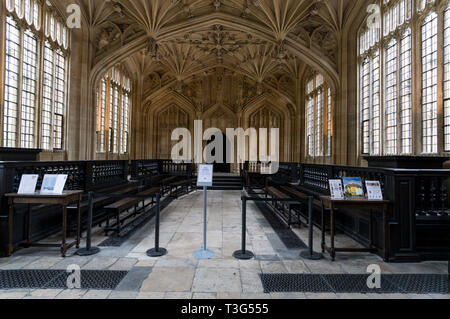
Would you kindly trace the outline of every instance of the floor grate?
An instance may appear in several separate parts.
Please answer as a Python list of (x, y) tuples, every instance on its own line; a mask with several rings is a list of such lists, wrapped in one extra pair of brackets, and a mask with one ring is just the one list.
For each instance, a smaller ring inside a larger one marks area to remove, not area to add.
[[(63, 270), (4, 270), (0, 272), (0, 289), (4, 290), (9, 289), (67, 289), (67, 279), (70, 274)], [(127, 274), (127, 271), (87, 270), (81, 270), (81, 289), (106, 290), (111, 290), (115, 289)]]
[(400, 275), (382, 275), (381, 280), (381, 289), (370, 289), (367, 284), (368, 275), (338, 274), (329, 274), (325, 275), (313, 274), (260, 274), (265, 293), (297, 292), (314, 293), (361, 293), (365, 294), (376, 293), (433, 294), (449, 294), (449, 283), (447, 275), (430, 275), (424, 274)]

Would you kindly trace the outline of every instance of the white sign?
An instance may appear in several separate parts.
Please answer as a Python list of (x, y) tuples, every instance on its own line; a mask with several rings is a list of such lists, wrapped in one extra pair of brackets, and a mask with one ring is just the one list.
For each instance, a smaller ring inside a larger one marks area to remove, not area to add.
[(198, 175), (197, 186), (202, 187), (211, 187), (213, 184), (213, 165), (212, 165), (203, 164), (199, 165)]
[(334, 200), (344, 200), (344, 194), (342, 182), (341, 180), (329, 180), (330, 190), (331, 198)]
[(44, 178), (41, 189), (41, 194), (53, 194), (60, 195), (63, 193), (64, 189), (68, 176), (69, 175), (45, 175)]
[(36, 190), (37, 180), (38, 182), (39, 175), (28, 175), (24, 174), (22, 176), (18, 192), (18, 194), (34, 194)]
[(366, 188), (369, 201), (370, 200), (383, 200), (383, 196), (381, 188), (381, 185), (379, 181), (366, 181)]

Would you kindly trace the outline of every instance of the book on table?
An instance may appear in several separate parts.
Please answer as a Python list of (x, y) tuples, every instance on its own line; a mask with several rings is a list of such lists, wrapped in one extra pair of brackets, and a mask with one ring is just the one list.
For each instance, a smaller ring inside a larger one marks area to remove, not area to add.
[(365, 197), (362, 181), (360, 177), (346, 177), (342, 178), (344, 186), (344, 190), (345, 198), (352, 199), (364, 199)]

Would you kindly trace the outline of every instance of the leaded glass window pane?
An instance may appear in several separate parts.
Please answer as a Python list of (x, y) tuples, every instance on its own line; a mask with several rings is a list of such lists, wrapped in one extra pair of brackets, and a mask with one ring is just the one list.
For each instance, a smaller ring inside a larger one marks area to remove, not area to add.
[(385, 57), (386, 61), (385, 70), (385, 122), (386, 132), (385, 154), (397, 154), (397, 80), (397, 45), (396, 41), (392, 41), (386, 50)]
[(31, 148), (35, 147), (35, 126), (36, 106), (37, 84), (37, 79), (38, 75), (37, 70), (37, 49), (38, 45), (37, 40), (33, 33), (29, 30), (25, 30), (23, 37), (23, 49), (22, 72), (22, 92), (21, 127), (21, 148)]
[(424, 153), (437, 153), (437, 57), (437, 14), (433, 12), (429, 14), (421, 28), (422, 38), (422, 129), (423, 141), (422, 145)]
[(20, 55), (20, 30), (16, 22), (11, 17), (7, 16), (6, 19), (6, 44), (5, 75), (4, 92), (5, 90), (3, 117), (4, 122), (3, 127), (3, 147), (17, 147), (17, 128), (19, 100), (19, 77)]
[(400, 43), (400, 107), (401, 129), (401, 154), (411, 154), (413, 150), (412, 147), (412, 105), (412, 74), (411, 65), (412, 61), (411, 50), (411, 33), (410, 29), (407, 29), (404, 34)]
[(55, 54), (55, 86), (54, 117), (54, 149), (63, 149), (63, 131), (64, 117), (66, 97), (66, 58), (61, 50), (57, 50)]
[(54, 72), (54, 56), (53, 51), (48, 42), (45, 42), (44, 51), (43, 90), (42, 120), (42, 148), (46, 150), (51, 150), (52, 126), (52, 114), (53, 102)]
[(444, 97), (444, 150), (450, 153), (450, 4), (449, 7), (445, 10), (444, 15), (444, 83), (443, 85), (444, 87), (443, 91)]

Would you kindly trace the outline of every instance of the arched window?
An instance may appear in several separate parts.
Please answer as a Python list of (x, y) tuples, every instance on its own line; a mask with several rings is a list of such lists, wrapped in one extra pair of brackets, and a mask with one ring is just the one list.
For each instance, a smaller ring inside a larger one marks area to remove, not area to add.
[(108, 71), (101, 81), (98, 91), (97, 124), (97, 152), (101, 153), (124, 154), (128, 154), (129, 134), (129, 127), (131, 104), (130, 100), (131, 92), (131, 82), (129, 78), (121, 67), (117, 66)]
[(315, 74), (307, 81), (306, 88), (306, 137), (307, 153), (309, 157), (316, 157), (331, 156), (332, 148), (332, 100), (331, 91), (321, 74)]
[[(5, 73), (2, 142), (3, 147), (34, 148), (41, 148), (45, 150), (62, 150), (64, 146), (64, 119), (67, 101), (68, 53), (68, 30), (63, 23), (63, 19), (47, 1), (29, 0), (7, 0), (6, 4), (5, 61)], [(48, 37), (49, 25), (41, 26), (44, 14), (47, 19), (52, 18), (61, 35), (59, 39), (52, 39)]]

